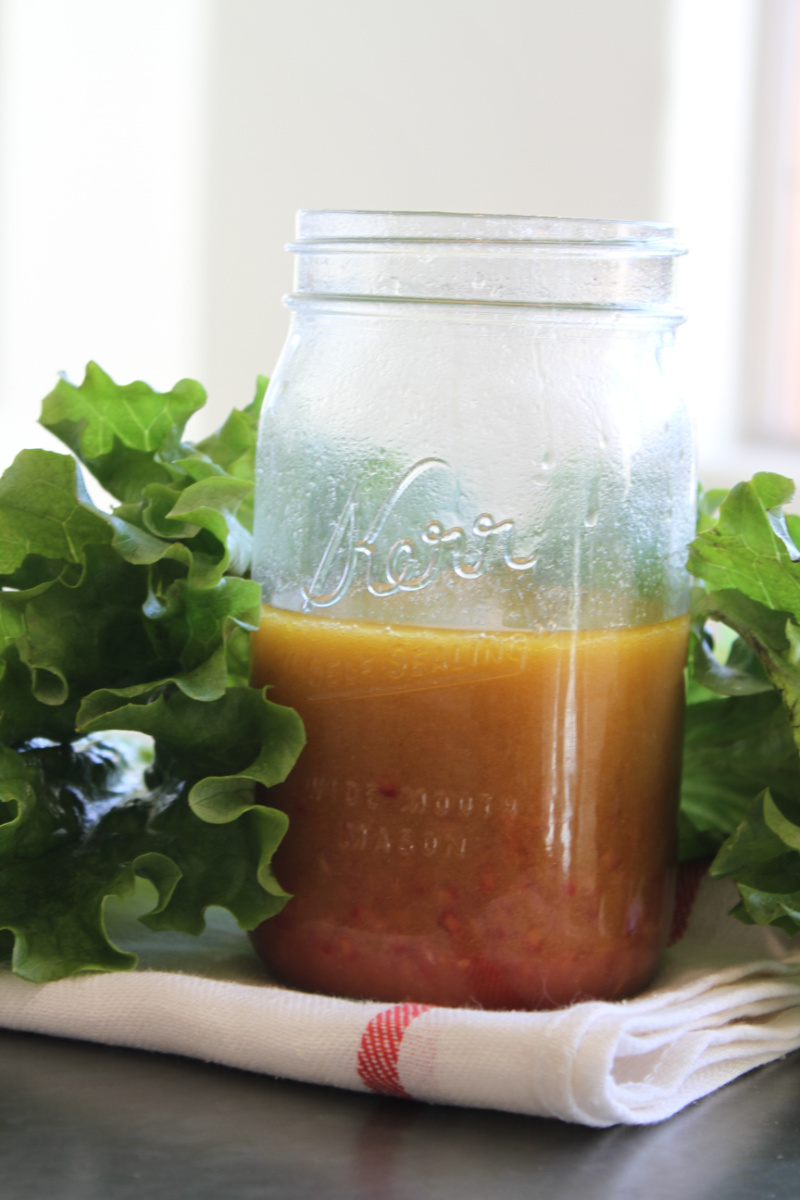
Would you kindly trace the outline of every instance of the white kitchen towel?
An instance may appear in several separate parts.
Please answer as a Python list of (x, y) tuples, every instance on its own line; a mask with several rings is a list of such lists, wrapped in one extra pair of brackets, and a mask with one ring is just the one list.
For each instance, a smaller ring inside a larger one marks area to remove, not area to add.
[[(140, 952), (140, 966), (130, 973), (88, 975), (37, 986), (0, 971), (0, 1023), (6, 1027), (185, 1055), (281, 1077), (428, 1101), (555, 1117), (592, 1126), (656, 1123), (750, 1069), (800, 1047), (800, 946), (775, 930), (739, 924), (726, 915), (736, 897), (729, 885), (703, 878), (682, 937), (667, 952), (657, 977), (640, 996), (625, 1002), (583, 1002), (551, 1013), (502, 1012), (352, 1001), (302, 993), (276, 984), (266, 977), (243, 936), (224, 914), (214, 913), (208, 932), (198, 941), (181, 935), (153, 936), (122, 916), (113, 929), (117, 942)], [(692, 882), (690, 872), (684, 874), (684, 906)]]

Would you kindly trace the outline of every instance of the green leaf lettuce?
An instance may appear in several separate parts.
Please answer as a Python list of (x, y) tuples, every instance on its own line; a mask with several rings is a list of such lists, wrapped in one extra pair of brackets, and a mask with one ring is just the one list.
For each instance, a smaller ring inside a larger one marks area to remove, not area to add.
[[(800, 630), (800, 520), (782, 510), (795, 494), (792, 482), (781, 475), (762, 473), (732, 489), (721, 502), (716, 520), (709, 504), (702, 505), (698, 534), (690, 549), (689, 568), (701, 583), (694, 598), (695, 626), (691, 656), (681, 820), (685, 853), (718, 851), (711, 868), (712, 875), (733, 878), (742, 900), (733, 913), (744, 921), (776, 925), (788, 932), (800, 930)], [(736, 635), (724, 663), (713, 654), (713, 622)]]
[[(253, 403), (233, 412), (217, 433), (197, 444), (185, 440), (185, 423), (206, 399), (201, 385), (185, 379), (163, 394), (142, 383), (120, 386), (91, 362), (80, 387), (62, 379), (44, 401), (41, 420), (73, 453), (24, 450), (0, 479), (0, 932), (16, 973), (39, 982), (82, 971), (130, 969), (136, 958), (110, 943), (102, 916), (107, 898), (129, 894), (138, 874), (154, 883), (158, 903), (142, 920), (152, 929), (200, 933), (208, 906), (224, 906), (248, 929), (279, 910), (287, 899), (271, 871), (271, 858), (286, 828), (286, 816), (266, 805), (263, 790), (286, 778), (305, 738), (299, 717), (248, 686), (248, 637), (260, 619), (260, 588), (249, 576), (255, 441), (266, 381), (260, 378)], [(155, 759), (134, 790), (120, 750), (128, 736), (128, 730), (153, 739)], [(83, 484), (82, 467), (118, 502), (108, 513), (93, 504)]]

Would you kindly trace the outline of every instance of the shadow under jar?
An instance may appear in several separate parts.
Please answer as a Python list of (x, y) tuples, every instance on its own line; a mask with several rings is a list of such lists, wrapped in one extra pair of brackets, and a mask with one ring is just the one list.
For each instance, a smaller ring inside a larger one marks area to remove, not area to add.
[(290, 815), (290, 828), (274, 859), (276, 875), (294, 899), (252, 934), (258, 952), (281, 979), (305, 989), (388, 1001), (530, 1009), (633, 994), (650, 979), (668, 937), (673, 907), (688, 589), (684, 560), (694, 526), (695, 478), (690, 422), (674, 380), (673, 264), (679, 250), (668, 227), (617, 222), (425, 213), (307, 212), (298, 217), (296, 285), (289, 336), (267, 394), (259, 438), (253, 571), (263, 588), (263, 622), (253, 638), (253, 684), (273, 684), (270, 698), (299, 710), (309, 740), (288, 780), (263, 798)]

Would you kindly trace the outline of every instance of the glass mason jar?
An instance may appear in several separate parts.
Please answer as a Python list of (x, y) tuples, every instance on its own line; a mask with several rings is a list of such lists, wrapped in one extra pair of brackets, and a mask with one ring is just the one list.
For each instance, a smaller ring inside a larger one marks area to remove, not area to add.
[(253, 683), (273, 685), (272, 699), (297, 708), (306, 725), (308, 744), (286, 783), (270, 790), (267, 801), (290, 814), (290, 829), (274, 860), (277, 878), (295, 897), (253, 935), (255, 946), (278, 976), (299, 987), (349, 996), (495, 1008), (533, 1008), (632, 994), (651, 977), (669, 933), (673, 904), (688, 588), (685, 560), (694, 525), (695, 479), (689, 419), (674, 378), (673, 265), (679, 250), (668, 227), (622, 222), (427, 213), (309, 212), (299, 214), (291, 329), (267, 395), (259, 437), (253, 571), (263, 587), (264, 619), (253, 641)]

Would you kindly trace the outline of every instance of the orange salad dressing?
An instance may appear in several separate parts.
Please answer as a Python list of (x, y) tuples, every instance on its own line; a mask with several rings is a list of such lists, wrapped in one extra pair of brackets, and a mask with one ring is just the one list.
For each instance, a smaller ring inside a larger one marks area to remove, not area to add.
[(268, 790), (264, 801), (289, 813), (291, 826), (273, 861), (277, 878), (294, 896), (283, 911), (252, 935), (257, 949), (280, 978), (305, 989), (383, 1000), (509, 1008), (551, 1007), (584, 997), (615, 998), (632, 994), (650, 978), (666, 943), (672, 915), (687, 619), (646, 626), (579, 633), (480, 632), (344, 622), (267, 609), (252, 644), (254, 685), (273, 684), (269, 698), (297, 709), (305, 723), (308, 743), (286, 783)]

